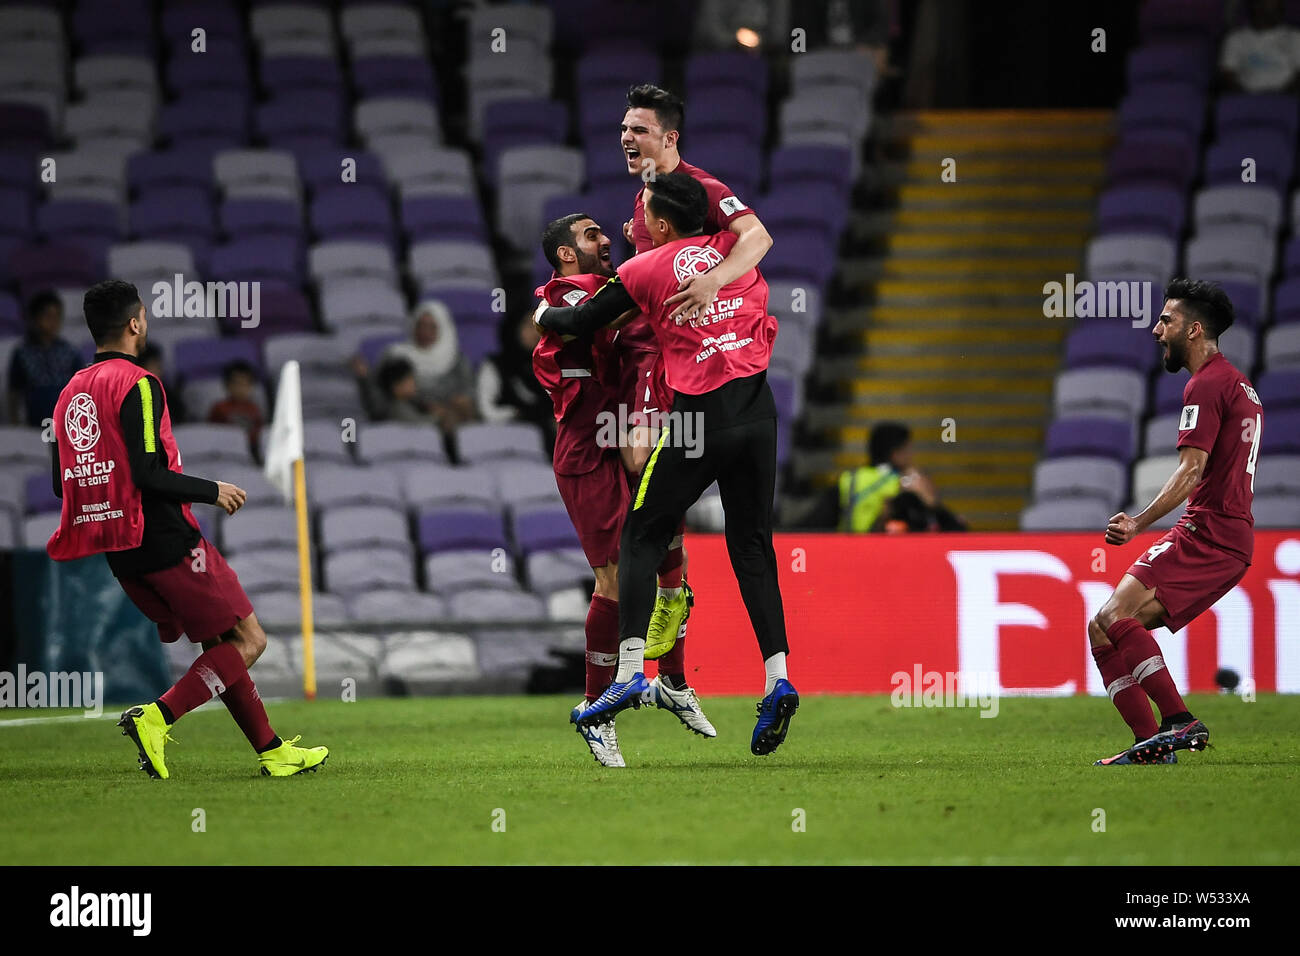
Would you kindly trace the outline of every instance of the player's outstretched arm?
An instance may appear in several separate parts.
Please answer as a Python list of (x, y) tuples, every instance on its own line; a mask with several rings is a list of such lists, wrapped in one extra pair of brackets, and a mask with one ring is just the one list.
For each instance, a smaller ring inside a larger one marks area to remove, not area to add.
[(616, 275), (594, 293), (574, 306), (554, 307), (542, 302), (534, 313), (534, 321), (539, 327), (557, 332), (563, 335), (577, 336), (588, 335), (623, 318), (628, 311), (638, 309), (637, 304)]
[(1201, 449), (1188, 446), (1181, 448), (1179, 465), (1150, 504), (1135, 517), (1122, 512), (1110, 518), (1106, 533), (1106, 542), (1113, 545), (1123, 545), (1167, 514), (1184, 501), (1200, 481), (1208, 458), (1208, 453)]
[(166, 453), (159, 431), (165, 400), (161, 387), (153, 375), (146, 375), (126, 395), (120, 408), (120, 422), (127, 449), (132, 479), (138, 488), (182, 502), (218, 503), (219, 486), (213, 481), (172, 471), (168, 467)]
[(680, 325), (709, 308), (722, 288), (757, 267), (774, 242), (757, 215), (751, 213), (737, 218), (730, 223), (729, 228), (739, 239), (722, 262), (708, 272), (694, 276), (680, 283), (678, 291), (664, 303), (672, 307), (669, 317)]

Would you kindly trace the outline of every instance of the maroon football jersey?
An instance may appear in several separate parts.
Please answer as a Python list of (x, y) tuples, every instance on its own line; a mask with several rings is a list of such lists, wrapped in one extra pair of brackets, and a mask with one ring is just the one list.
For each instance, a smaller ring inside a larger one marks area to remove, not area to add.
[(1253, 554), (1253, 523), (1252, 506), (1255, 473), (1263, 427), (1261, 402), (1248, 379), (1219, 352), (1209, 359), (1186, 384), (1179, 424), (1178, 448), (1191, 447), (1206, 451), (1209, 457), (1200, 482), (1191, 492), (1181, 524), (1217, 547), (1250, 562)]
[[(558, 333), (545, 329), (533, 353), (533, 367), (536, 378), (551, 397), (557, 426), (553, 459), (555, 473), (565, 475), (584, 475), (598, 466), (605, 451), (597, 442), (600, 424), (597, 416), (613, 407), (618, 383), (617, 362), (610, 345), (611, 331), (600, 329), (593, 339), (574, 339), (566, 343)], [(551, 305), (559, 307), (576, 305), (610, 280), (590, 273), (568, 277), (554, 276), (534, 293)]]

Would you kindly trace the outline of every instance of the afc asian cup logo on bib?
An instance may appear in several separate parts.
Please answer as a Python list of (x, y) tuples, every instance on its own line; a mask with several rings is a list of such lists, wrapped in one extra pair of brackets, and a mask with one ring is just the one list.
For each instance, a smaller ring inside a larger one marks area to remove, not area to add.
[(78, 394), (71, 399), (65, 413), (65, 427), (68, 438), (75, 451), (84, 452), (94, 447), (100, 438), (100, 429), (95, 402), (88, 393), (83, 392)]
[(681, 282), (705, 273), (723, 261), (723, 256), (717, 249), (707, 246), (688, 246), (681, 249), (674, 258), (673, 266), (676, 278)]

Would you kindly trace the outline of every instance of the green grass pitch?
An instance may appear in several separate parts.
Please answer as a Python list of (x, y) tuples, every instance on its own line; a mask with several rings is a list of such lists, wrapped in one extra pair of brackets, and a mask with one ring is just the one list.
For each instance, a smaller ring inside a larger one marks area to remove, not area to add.
[[(241, 734), (218, 704), (179, 721), (168, 749), (169, 781), (151, 781), (136, 769), (135, 750), (110, 719), (73, 719), (0, 728), (0, 862), (12, 864), (572, 864), (600, 863), (991, 864), (1300, 864), (1300, 830), (1295, 823), (1300, 785), (1300, 697), (1261, 696), (1256, 702), (1209, 695), (1189, 698), (1189, 705), (1211, 728), (1213, 747), (1168, 767), (1095, 768), (1090, 763), (1126, 744), (1125, 728), (1105, 698), (1003, 699), (996, 719), (981, 718), (975, 709), (894, 709), (886, 697), (805, 696), (785, 746), (766, 759), (747, 753), (755, 705), (744, 698), (705, 699), (720, 738), (695, 738), (666, 713), (645, 710), (620, 716), (620, 737), (630, 768), (610, 771), (597, 767), (566, 720), (573, 699), (553, 697), (491, 697), (272, 702), (268, 708), (277, 731), (332, 748), (322, 772), (285, 779), (262, 778)], [(194, 833), (195, 810), (202, 808), (206, 830)], [(33, 712), (9, 712), (4, 718), (31, 718)]]

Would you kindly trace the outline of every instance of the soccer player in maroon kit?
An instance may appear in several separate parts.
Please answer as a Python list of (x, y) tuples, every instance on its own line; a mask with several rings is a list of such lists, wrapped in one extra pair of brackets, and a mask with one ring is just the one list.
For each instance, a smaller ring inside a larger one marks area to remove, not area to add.
[[(552, 399), (557, 428), (553, 460), (557, 485), (597, 581), (586, 623), (586, 698), (575, 712), (597, 699), (611, 683), (619, 655), (617, 566), (620, 532), (631, 494), (616, 443), (602, 442), (603, 420), (617, 421), (618, 361), (611, 344), (619, 332), (605, 328), (578, 339), (545, 330), (533, 352), (533, 371)], [(575, 306), (615, 275), (610, 260), (610, 240), (589, 216), (578, 212), (550, 222), (542, 235), (543, 250), (555, 273), (535, 294), (553, 306)], [(652, 686), (656, 704), (677, 716), (688, 729), (707, 737), (716, 737), (716, 731), (704, 715), (692, 688), (671, 687), (672, 675), (662, 668)], [(608, 767), (625, 767), (612, 716), (601, 724), (576, 726), (597, 761)]]
[[(751, 743), (751, 753), (768, 755), (784, 741), (799, 699), (785, 672), (788, 643), (772, 538), (772, 514), (776, 468), (776, 409), (765, 375), (777, 331), (777, 320), (767, 312), (767, 284), (754, 268), (723, 288), (716, 301), (696, 318), (677, 324), (666, 301), (685, 279), (718, 267), (738, 242), (732, 233), (703, 234), (709, 199), (704, 186), (688, 174), (668, 173), (647, 184), (646, 223), (655, 248), (620, 265), (617, 275), (577, 305), (559, 308), (540, 305), (534, 317), (540, 327), (564, 334), (587, 335), (616, 321), (631, 308), (641, 309), (652, 326), (664, 357), (667, 382), (675, 394), (672, 412), (644, 469), (623, 528), (619, 558), (620, 660), (613, 684), (573, 720), (580, 724), (596, 724), (629, 707), (639, 707), (651, 692), (642, 670), (645, 639), (654, 604), (654, 573), (689, 506), (716, 480), (726, 514), (725, 534), (729, 555), (764, 661), (766, 685)], [(702, 424), (703, 447), (689, 447), (677, 433), (688, 416)]]
[(245, 503), (246, 493), (236, 485), (184, 475), (162, 384), (137, 363), (149, 330), (146, 312), (135, 285), (112, 279), (89, 288), (83, 299), (84, 315), (97, 347), (93, 364), (74, 375), (59, 397), (54, 414), (56, 441), (52, 449), (54, 490), (63, 499), (60, 525), (48, 542), (47, 551), (53, 560), (66, 561), (102, 553), (130, 600), (157, 625), (161, 640), (174, 643), (182, 633), (204, 649), (183, 677), (154, 702), (127, 709), (118, 723), (138, 747), (140, 766), (152, 778), (168, 778), (163, 751), (173, 723), (218, 695), (257, 753), (263, 775), (288, 776), (323, 765), (328, 749), (295, 747), (298, 737), (284, 742), (273, 730), (248, 670), (267, 646), (265, 635), (236, 576), (217, 549), (203, 537), (189, 503), (215, 504), (232, 515)]
[[(705, 187), (708, 203), (704, 232), (731, 232), (739, 240), (718, 268), (682, 281), (669, 299), (673, 305), (672, 318), (696, 316), (711, 304), (722, 286), (754, 269), (773, 242), (757, 216), (725, 185), (705, 171), (683, 161), (677, 148), (684, 117), (684, 105), (678, 96), (649, 83), (629, 89), (627, 109), (620, 125), (620, 140), (630, 173), (648, 184), (664, 173), (679, 172), (695, 178)], [(658, 437), (655, 420), (673, 407), (673, 393), (667, 385), (657, 339), (646, 318), (638, 315), (624, 326), (614, 343), (621, 361), (621, 393), (632, 427), (624, 461), (634, 479), (639, 476)], [(684, 636), (694, 594), (682, 578), (688, 562), (683, 543), (684, 521), (659, 568), (659, 589), (647, 639), (646, 659), (660, 658), (660, 674), (670, 674), (676, 686), (685, 688)], [(653, 248), (644, 213), (644, 190), (637, 189), (632, 219), (624, 225), (624, 234), (639, 255)]]
[[(1100, 765), (1175, 763), (1177, 750), (1199, 750), (1208, 745), (1209, 729), (1187, 710), (1149, 630), (1161, 624), (1176, 632), (1209, 608), (1242, 579), (1253, 557), (1253, 488), (1263, 423), (1261, 403), (1249, 380), (1218, 350), (1218, 338), (1235, 320), (1230, 299), (1216, 284), (1180, 278), (1166, 286), (1164, 308), (1152, 331), (1169, 373), (1189, 369), (1179, 424), (1179, 465), (1154, 500), (1135, 517), (1122, 512), (1110, 518), (1104, 539), (1110, 545), (1124, 545), (1189, 497), (1185, 513), (1176, 525), (1131, 565), (1111, 596), (1088, 625), (1093, 655), (1112, 701), (1134, 734), (1135, 744), (1123, 753), (1096, 762)], [(1160, 710), (1161, 722), (1157, 728), (1148, 699)]]

